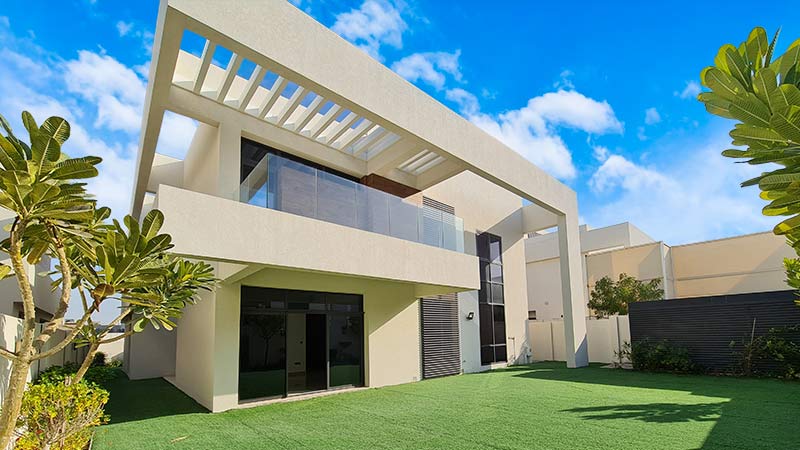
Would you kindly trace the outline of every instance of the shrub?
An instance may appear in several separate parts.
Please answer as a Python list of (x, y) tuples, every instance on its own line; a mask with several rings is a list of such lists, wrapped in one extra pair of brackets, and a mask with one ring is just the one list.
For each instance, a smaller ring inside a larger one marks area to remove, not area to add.
[(107, 422), (108, 418), (103, 412), (103, 408), (110, 396), (107, 391), (95, 385), (83, 381), (67, 385), (63, 382), (31, 384), (24, 394), (20, 416), (17, 425), (27, 430), (17, 441), (15, 448), (19, 450), (35, 450), (49, 448), (53, 450), (84, 450), (91, 438), (93, 427)]
[[(79, 367), (73, 363), (68, 363), (62, 366), (53, 366), (40, 373), (35, 383), (37, 384), (50, 383), (57, 383), (65, 381), (67, 378), (72, 376), (77, 372)], [(84, 377), (85, 380), (91, 383), (95, 383), (103, 386), (119, 376), (119, 363), (100, 366), (91, 366), (87, 371)]]
[(697, 371), (697, 367), (692, 363), (687, 349), (673, 344), (664, 339), (656, 342), (646, 339), (633, 343), (630, 347), (629, 354), (625, 355), (630, 359), (634, 369), (642, 371), (680, 373), (692, 373)]
[[(754, 337), (751, 342), (744, 342), (742, 352), (738, 354), (739, 358), (739, 372), (743, 375), (770, 376), (788, 379), (800, 379), (800, 346), (797, 342), (797, 338), (800, 333), (800, 325), (771, 328), (766, 334)], [(736, 343), (732, 342), (732, 346)]]
[(107, 357), (105, 353), (104, 352), (100, 352), (98, 351), (94, 356), (92, 361), (91, 366), (95, 367), (96, 366), (105, 366), (107, 363)]

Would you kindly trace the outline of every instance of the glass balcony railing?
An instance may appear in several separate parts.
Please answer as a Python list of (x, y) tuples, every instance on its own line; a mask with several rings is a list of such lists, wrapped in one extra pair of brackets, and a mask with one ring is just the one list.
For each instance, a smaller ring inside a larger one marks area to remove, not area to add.
[(401, 198), (330, 173), (269, 153), (259, 162), (240, 186), (240, 200), (246, 203), (372, 232), (459, 252), (464, 252), (463, 219), (434, 208), (412, 204)]

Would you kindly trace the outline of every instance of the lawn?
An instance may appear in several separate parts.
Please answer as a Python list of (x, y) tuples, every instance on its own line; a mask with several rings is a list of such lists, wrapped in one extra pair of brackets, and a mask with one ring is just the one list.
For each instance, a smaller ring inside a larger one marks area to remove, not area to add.
[(211, 414), (163, 380), (131, 381), (120, 379), (111, 387), (110, 424), (97, 429), (94, 449), (490, 449), (800, 449), (800, 382), (641, 373), (592, 367), (569, 371), (562, 363), (542, 363), (482, 373), (443, 378), (398, 386), (352, 392), (314, 399)]

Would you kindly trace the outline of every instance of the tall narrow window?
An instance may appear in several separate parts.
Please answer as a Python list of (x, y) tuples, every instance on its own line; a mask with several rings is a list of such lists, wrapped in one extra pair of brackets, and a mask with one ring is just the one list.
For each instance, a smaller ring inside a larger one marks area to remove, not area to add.
[(481, 359), (482, 365), (507, 361), (504, 297), (502, 258), (502, 245), (500, 237), (489, 233), (482, 233), (477, 236), (476, 244), (480, 267), (481, 288), (479, 292), (479, 312)]

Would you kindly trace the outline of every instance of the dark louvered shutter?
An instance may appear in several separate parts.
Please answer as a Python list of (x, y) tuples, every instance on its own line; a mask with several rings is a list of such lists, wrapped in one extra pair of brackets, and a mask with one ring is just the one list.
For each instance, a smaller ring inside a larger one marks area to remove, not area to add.
[[(431, 378), (459, 374), (461, 370), (461, 361), (459, 337), (459, 318), (457, 294), (447, 294), (432, 297), (428, 297), (420, 299), (421, 342), (423, 378)], [(423, 196), (423, 203), (424, 207), (455, 215), (453, 207)]]

